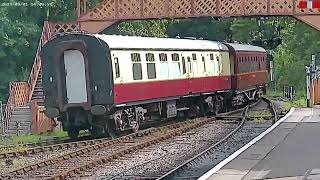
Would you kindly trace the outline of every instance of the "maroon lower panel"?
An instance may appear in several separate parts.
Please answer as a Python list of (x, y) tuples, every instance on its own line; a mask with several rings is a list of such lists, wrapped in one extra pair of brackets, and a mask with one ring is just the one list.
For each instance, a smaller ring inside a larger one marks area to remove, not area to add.
[(114, 84), (115, 98), (115, 104), (125, 103), (130, 102), (153, 99), (161, 98), (165, 97), (180, 96), (187, 95), (191, 93), (199, 93), (216, 91), (221, 90), (226, 90), (231, 89), (231, 76), (217, 76), (215, 77), (210, 77), (198, 78), (175, 80), (160, 81), (146, 82), (135, 83), (121, 84)]
[(267, 83), (268, 81), (268, 75), (267, 71), (256, 71), (258, 72), (246, 73), (242, 74), (238, 74), (232, 77), (233, 79), (232, 83), (233, 81), (232, 88), (234, 89), (238, 89), (243, 90), (247, 89), (251, 87), (255, 87), (257, 85), (263, 85)]

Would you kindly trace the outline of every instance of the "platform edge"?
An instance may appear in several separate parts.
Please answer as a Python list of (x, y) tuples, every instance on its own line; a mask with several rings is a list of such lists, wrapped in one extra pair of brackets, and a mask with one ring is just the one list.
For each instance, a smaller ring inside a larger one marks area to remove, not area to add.
[(295, 108), (291, 108), (289, 112), (282, 118), (279, 120), (273, 125), (263, 132), (258, 136), (252, 140), (247, 144), (235, 152), (230, 156), (222, 161), (214, 167), (199, 178), (197, 179), (200, 180), (205, 180), (207, 179), (215, 173), (217, 172), (223, 167), (238, 156), (243, 152), (246, 150), (261, 139), (268, 134), (274, 129), (278, 126), (290, 116), (295, 110)]

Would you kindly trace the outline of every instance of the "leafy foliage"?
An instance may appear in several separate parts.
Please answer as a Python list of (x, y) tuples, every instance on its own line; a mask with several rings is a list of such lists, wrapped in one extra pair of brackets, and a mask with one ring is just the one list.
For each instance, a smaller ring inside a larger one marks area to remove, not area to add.
[[(1, 7), (0, 10), (0, 75), (0, 100), (5, 100), (7, 92), (8, 84), (11, 81), (17, 80), (21, 80), (27, 81), (28, 76), (24, 71), (30, 71), (30, 66), (32, 63), (34, 58), (35, 50), (38, 44), (37, 44), (40, 34), (41, 26), (37, 23), (41, 21), (41, 14), (42, 9), (37, 10), (33, 10), (27, 7), (11, 7)], [(41, 23), (42, 25), (43, 19)]]

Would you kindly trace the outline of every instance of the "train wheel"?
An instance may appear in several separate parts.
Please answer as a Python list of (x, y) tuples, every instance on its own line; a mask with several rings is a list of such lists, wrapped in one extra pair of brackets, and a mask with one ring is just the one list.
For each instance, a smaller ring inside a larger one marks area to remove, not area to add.
[(103, 131), (104, 131), (103, 127), (92, 127), (91, 132), (90, 130), (91, 136), (95, 137), (99, 137), (103, 136)]
[(139, 129), (139, 122), (136, 122), (135, 125), (132, 126), (132, 129), (133, 133), (137, 132)]
[(188, 114), (189, 118), (196, 118), (200, 116), (201, 115), (201, 111), (199, 106), (197, 105), (191, 105), (189, 113), (189, 116)]
[(68, 135), (71, 139), (75, 139), (78, 138), (79, 134), (79, 130), (75, 128), (71, 128), (67, 130)]
[(113, 139), (116, 138), (116, 127), (114, 123), (115, 122), (110, 122), (113, 120), (108, 120), (106, 124), (105, 122), (104, 130), (106, 134), (107, 135)]

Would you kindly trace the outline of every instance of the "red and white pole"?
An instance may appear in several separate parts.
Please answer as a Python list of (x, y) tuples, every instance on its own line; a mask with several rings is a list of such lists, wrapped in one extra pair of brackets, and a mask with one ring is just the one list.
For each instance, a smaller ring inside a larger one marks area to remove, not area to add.
[(298, 4), (298, 8), (303, 9), (320, 9), (320, 0), (300, 0)]

